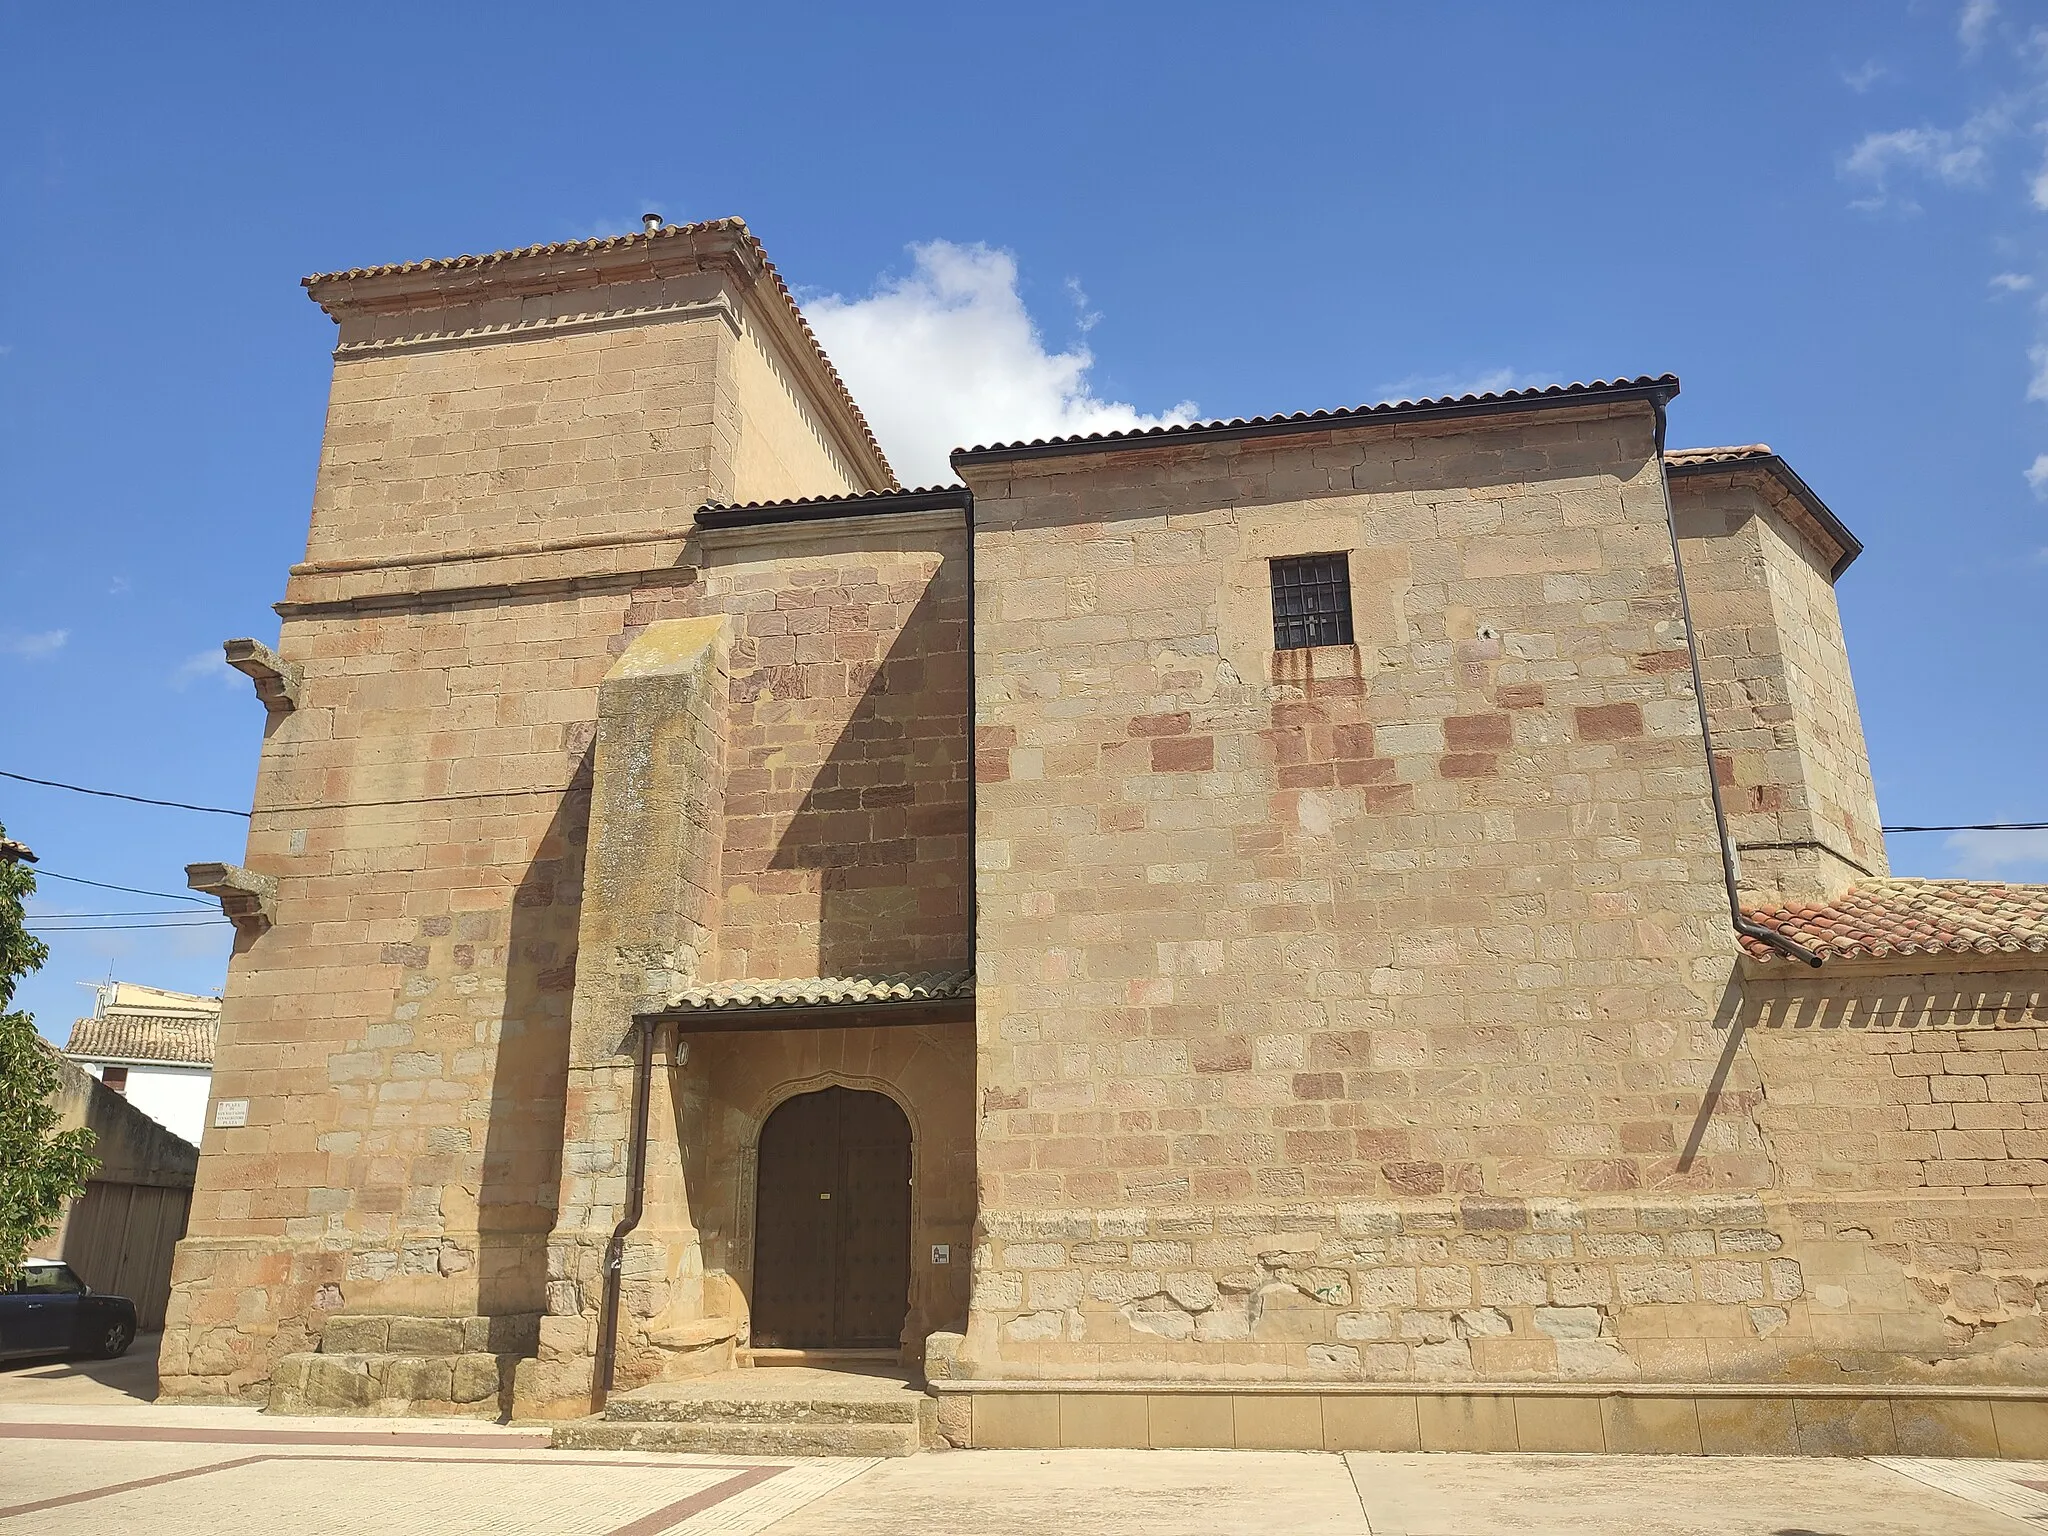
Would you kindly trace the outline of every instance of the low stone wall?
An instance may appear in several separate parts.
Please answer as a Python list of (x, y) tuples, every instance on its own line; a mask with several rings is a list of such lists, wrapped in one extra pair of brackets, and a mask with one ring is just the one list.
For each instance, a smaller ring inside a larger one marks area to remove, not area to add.
[(957, 1374), (984, 1380), (1077, 1379), (1350, 1382), (1564, 1381), (1990, 1383), (2024, 1386), (2048, 1380), (2039, 1287), (2048, 1279), (2029, 1253), (2048, 1213), (2029, 1192), (1945, 1198), (1726, 1196), (1442, 1200), (1245, 1210), (1201, 1207), (984, 1216), (975, 1262), (975, 1306)]
[(937, 1381), (939, 1430), (955, 1446), (979, 1448), (1185, 1448), (1352, 1451), (1491, 1451), (1724, 1455), (1884, 1455), (2038, 1458), (2048, 1455), (2048, 1396), (2015, 1391), (1922, 1389), (1879, 1393), (1837, 1387), (1529, 1386), (1486, 1392), (1406, 1386), (1119, 1386), (1103, 1383), (999, 1384)]

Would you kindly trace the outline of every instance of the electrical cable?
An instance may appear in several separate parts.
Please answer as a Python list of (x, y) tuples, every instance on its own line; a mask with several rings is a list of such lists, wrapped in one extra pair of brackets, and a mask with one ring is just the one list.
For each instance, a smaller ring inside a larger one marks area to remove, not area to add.
[(1905, 825), (1880, 827), (1881, 832), (1886, 834), (1903, 833), (1977, 831), (2048, 830), (2048, 822), (2023, 822), (2015, 823), (1952, 825)]
[(136, 894), (160, 899), (184, 901), (211, 907), (215, 904), (213, 899), (184, 893), (169, 893), (106, 883), (62, 874), (39, 866), (33, 872), (34, 877), (39, 880), (47, 878), (130, 894)]
[(230, 920), (224, 918), (202, 918), (181, 922), (126, 924), (98, 924), (88, 923), (69, 926), (56, 926), (30, 921), (23, 924), (26, 930), (48, 933), (111, 931), (129, 931), (147, 929), (186, 928), (227, 925)]
[(40, 786), (60, 789), (103, 798), (109, 798), (146, 805), (237, 817), (249, 819), (251, 812), (132, 795), (32, 777), (0, 769), (0, 777)]

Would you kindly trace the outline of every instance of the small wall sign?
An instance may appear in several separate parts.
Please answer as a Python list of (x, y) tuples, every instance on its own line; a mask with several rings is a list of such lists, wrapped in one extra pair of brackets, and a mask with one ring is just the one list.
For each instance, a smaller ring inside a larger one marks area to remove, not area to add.
[(933, 1244), (931, 1251), (931, 1261), (933, 1265), (950, 1265), (950, 1246), (946, 1244)]
[(216, 1102), (212, 1123), (215, 1127), (234, 1128), (245, 1127), (248, 1122), (249, 1099), (225, 1099)]

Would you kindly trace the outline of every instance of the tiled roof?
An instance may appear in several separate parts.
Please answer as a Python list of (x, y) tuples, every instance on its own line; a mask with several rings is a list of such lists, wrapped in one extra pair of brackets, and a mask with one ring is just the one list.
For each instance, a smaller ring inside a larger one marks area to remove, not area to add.
[(1774, 477), (1815, 522), (1824, 538), (1837, 546), (1830, 572), (1831, 579), (1838, 579), (1862, 552), (1862, 545), (1833, 512), (1767, 443), (1669, 450), (1665, 455), (1666, 472), (1687, 476), (1752, 468)]
[(699, 527), (709, 529), (761, 526), (924, 511), (965, 509), (969, 503), (969, 491), (962, 485), (849, 493), (737, 504), (709, 503), (698, 510), (695, 520)]
[(1599, 397), (1657, 395), (1667, 399), (1679, 392), (1677, 376), (1668, 374), (1525, 389), (1389, 402), (1339, 409), (1213, 421), (1023, 441), (995, 443), (957, 451), (955, 459), (985, 454), (1015, 455), (1026, 450), (1069, 448), (1079, 445), (1146, 443), (1210, 434), (1234, 434), (1352, 424), (1399, 417), (1480, 414), (1530, 403), (1598, 402)]
[[(1859, 959), (1941, 954), (2048, 953), (2048, 885), (1974, 881), (1887, 878), (1863, 881), (1830, 904), (1748, 909), (1745, 915), (1829, 959)], [(1767, 961), (1776, 957), (1768, 946), (1746, 937), (1741, 941), (1751, 957)]]
[(104, 1015), (76, 1020), (65, 1053), (78, 1059), (154, 1062), (183, 1065), (210, 1065), (214, 1059), (219, 1023), (219, 1014), (195, 1016), (112, 1011)]
[(690, 988), (677, 995), (670, 1004), (676, 1010), (743, 1010), (965, 1000), (974, 996), (974, 973), (970, 970), (887, 974), (870, 977), (828, 977), (738, 981)]
[(670, 240), (720, 234), (732, 235), (750, 249), (816, 355), (878, 463), (888, 470), (887, 460), (862, 411), (828, 357), (778, 269), (742, 219), (733, 217), (686, 224), (665, 225), (653, 230), (578, 241), (547, 243), (490, 253), (356, 268), (307, 276), (301, 282), (309, 291), (333, 283), (408, 275), (482, 271), (515, 263), (627, 249)]
[(38, 862), (37, 857), (28, 846), (12, 839), (0, 838), (0, 861), (34, 863)]
[(957, 497), (966, 495), (966, 487), (958, 484), (924, 487), (906, 487), (881, 491), (865, 491), (739, 503), (707, 503), (699, 510), (703, 512), (736, 512), (844, 504), (919, 497)]
[(1720, 464), (1774, 458), (1775, 454), (1768, 444), (1750, 444), (1744, 445), (1668, 450), (1665, 457), (1667, 465), (1681, 467), (1703, 464)]

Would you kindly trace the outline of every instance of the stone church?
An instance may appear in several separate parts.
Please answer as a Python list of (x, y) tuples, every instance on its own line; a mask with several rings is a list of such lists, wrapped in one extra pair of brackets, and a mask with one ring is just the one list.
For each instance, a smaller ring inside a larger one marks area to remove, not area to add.
[(1667, 449), (1671, 376), (962, 449), (953, 486), (903, 489), (763, 249), (739, 220), (662, 227), (640, 234), (307, 278), (339, 337), (306, 553), (285, 581), (278, 643), (229, 642), (268, 716), (247, 851), (190, 873), (237, 922), (203, 1153), (161, 1358), (167, 1398), (577, 1421), (635, 1394), (787, 1366), (899, 1364), (951, 1444), (2048, 1453), (2048, 887), (1891, 878), (1833, 589), (1861, 546), (1796, 470), (1767, 448)]

